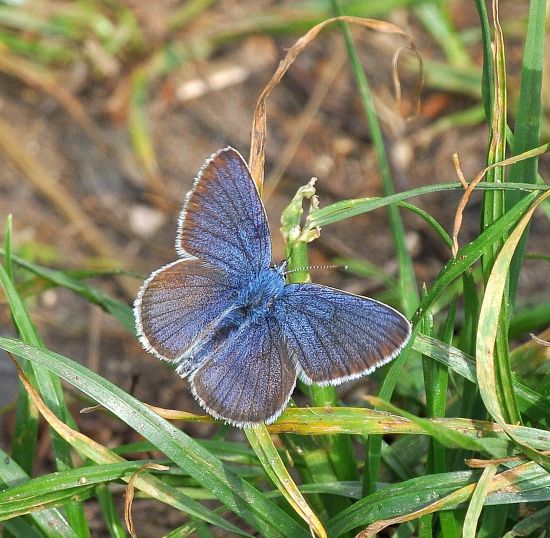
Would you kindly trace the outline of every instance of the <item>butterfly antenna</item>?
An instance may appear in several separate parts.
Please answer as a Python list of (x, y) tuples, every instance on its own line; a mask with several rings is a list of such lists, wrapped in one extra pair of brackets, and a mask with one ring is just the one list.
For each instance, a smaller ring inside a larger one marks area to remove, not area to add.
[(349, 266), (341, 265), (332, 265), (328, 264), (330, 265), (316, 265), (296, 268), (288, 271), (286, 271), (282, 274), (286, 275), (291, 274), (297, 272), (313, 270), (322, 269), (340, 269), (347, 270)]

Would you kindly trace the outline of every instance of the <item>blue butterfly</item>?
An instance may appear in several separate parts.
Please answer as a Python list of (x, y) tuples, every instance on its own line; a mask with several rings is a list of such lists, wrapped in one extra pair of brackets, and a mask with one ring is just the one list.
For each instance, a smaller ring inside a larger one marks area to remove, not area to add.
[(334, 385), (365, 375), (396, 357), (409, 340), (411, 330), (408, 320), (394, 309), (377, 301), (312, 283), (285, 284), (286, 261), (276, 267), (271, 261), (271, 240), (265, 210), (247, 164), (235, 149), (228, 147), (214, 154), (206, 161), (186, 199), (179, 221), (176, 248), (180, 258), (152, 273), (141, 287), (134, 304), (137, 332), (144, 348), (159, 358), (173, 364), (178, 374), (189, 379), (192, 393), (204, 409), (213, 416), (239, 427), (275, 421), (287, 404), (295, 386), (297, 376), (307, 384)]

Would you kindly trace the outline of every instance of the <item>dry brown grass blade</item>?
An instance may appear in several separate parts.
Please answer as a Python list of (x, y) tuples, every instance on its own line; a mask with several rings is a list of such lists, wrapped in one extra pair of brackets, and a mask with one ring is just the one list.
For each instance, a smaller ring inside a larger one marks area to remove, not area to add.
[(124, 510), (125, 520), (128, 530), (132, 538), (137, 538), (137, 532), (136, 534), (132, 516), (132, 508), (135, 490), (135, 481), (142, 472), (149, 470), (166, 471), (170, 469), (167, 466), (153, 463), (146, 463), (139, 468), (131, 477), (127, 484), (125, 496)]
[[(467, 465), (472, 468), (483, 468), (487, 467), (491, 465), (500, 465), (506, 463), (528, 461), (528, 457), (524, 455), (519, 455), (517, 456), (513, 456), (501, 458), (493, 459), (479, 459), (473, 458), (464, 460)], [(540, 453), (546, 455), (550, 455), (550, 449), (545, 451), (540, 451)]]
[(533, 341), (545, 347), (550, 347), (550, 341), (547, 341), (539, 337), (532, 333), (530, 333), (530, 337), (531, 337)]
[[(477, 185), (489, 170), (499, 167), (504, 167), (546, 152), (550, 149), (550, 144), (545, 144), (537, 148), (532, 149), (520, 154), (489, 165), (479, 173), (476, 176), (468, 185), (462, 173), (457, 170), (461, 183), (467, 185), (455, 213), (452, 238), (453, 242), (452, 252), (455, 258), (459, 248), (458, 243), (458, 236), (462, 223), (464, 210), (472, 193)], [(458, 161), (458, 157), (453, 157), (455, 163), (455, 167)]]
[[(473, 483), (459, 489), (444, 497), (428, 505), (423, 508), (407, 514), (375, 522), (371, 524), (364, 530), (357, 534), (355, 538), (371, 538), (389, 526), (417, 519), (422, 516), (444, 510), (449, 507), (454, 507), (457, 503), (466, 501), (470, 499), (478, 483)], [(519, 491), (518, 483), (520, 482), (519, 477), (537, 465), (535, 462), (528, 462), (498, 474), (493, 477), (488, 488), (488, 494), (499, 490), (508, 492)]]
[(460, 161), (458, 153), (454, 153), (452, 157), (456, 172), (459, 179), (465, 190), (466, 189), (468, 188), (468, 184), (463, 173), (461, 168)]
[[(350, 16), (340, 16), (323, 21), (312, 28), (295, 43), (288, 51), (285, 57), (280, 63), (272, 78), (264, 88), (258, 100), (253, 118), (249, 164), (252, 175), (260, 191), (262, 191), (264, 179), (265, 149), (267, 130), (267, 124), (266, 101), (271, 92), (277, 85), (301, 52), (314, 40), (325, 27), (336, 22), (344, 22), (361, 26), (376, 31), (398, 35), (406, 39), (408, 46), (420, 61), (420, 56), (412, 39), (408, 34), (396, 25), (383, 21)], [(399, 85), (396, 85), (396, 93), (399, 98)]]
[(274, 191), (294, 156), (314, 117), (317, 113), (322, 103), (341, 71), (346, 61), (346, 55), (344, 50), (340, 46), (332, 55), (323, 73), (319, 79), (315, 84), (311, 96), (304, 109), (297, 120), (289, 140), (286, 144), (273, 170), (266, 180), (266, 187), (265, 198), (268, 198)]
[[(0, 149), (12, 163), (34, 187), (38, 193), (49, 201), (56, 209), (79, 233), (81, 238), (90, 248), (98, 256), (114, 260), (120, 259), (120, 249), (115, 248), (103, 234), (64, 187), (62, 183), (56, 180), (54, 176), (24, 149), (22, 145), (16, 142), (19, 138), (18, 133), (4, 120), (0, 119)], [(134, 296), (136, 289), (135, 282), (126, 277), (118, 278), (119, 282), (130, 296)]]
[(10, 55), (6, 50), (2, 50), (0, 54), (0, 71), (17, 78), (21, 80), (28, 85), (43, 91), (57, 101), (95, 142), (104, 150), (108, 149), (109, 145), (103, 134), (90, 118), (86, 111), (77, 98), (59, 84), (51, 74), (40, 69), (35, 65), (30, 63), (19, 57), (16, 58)]
[[(214, 418), (209, 415), (198, 415), (184, 411), (164, 408), (161, 408), (153, 405), (145, 404), (153, 411), (166, 420), (182, 420), (188, 422), (218, 422)], [(87, 407), (80, 409), (80, 414), (89, 414), (97, 411), (108, 412), (101, 404)]]

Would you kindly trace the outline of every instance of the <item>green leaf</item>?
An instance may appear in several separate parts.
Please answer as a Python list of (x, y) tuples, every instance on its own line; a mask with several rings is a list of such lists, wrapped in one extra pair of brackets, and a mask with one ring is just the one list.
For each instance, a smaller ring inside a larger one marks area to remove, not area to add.
[[(390, 205), (398, 204), (410, 198), (438, 192), (455, 191), (464, 191), (464, 187), (460, 182), (448, 183), (435, 184), (417, 188), (388, 196), (353, 199), (339, 201), (317, 210), (307, 217), (304, 229), (311, 230), (344, 220)], [(550, 185), (534, 185), (526, 183), (509, 183), (497, 184), (485, 182), (481, 182), (476, 185), (476, 191), (502, 191), (516, 190), (528, 193), (550, 190)], [(547, 151), (549, 145), (544, 145), (537, 151), (533, 152), (534, 156), (540, 154), (543, 150)]]
[(440, 422), (432, 421), (418, 417), (376, 397), (368, 396), (367, 400), (378, 407), (399, 416), (403, 416), (418, 426), (434, 439), (438, 440), (441, 444), (449, 448), (462, 448), (475, 451), (482, 451), (487, 450), (486, 446), (471, 437), (466, 435), (455, 429), (449, 428)]
[(512, 529), (503, 536), (503, 538), (512, 538), (528, 536), (539, 530), (544, 531), (550, 527), (550, 505), (533, 513), (517, 523)]
[[(425, 354), (438, 361), (450, 367), (452, 370), (473, 383), (477, 383), (476, 370), (476, 363), (474, 358), (456, 348), (438, 340), (424, 335), (418, 335), (415, 340), (413, 348), (419, 352)], [(536, 392), (525, 385), (515, 378), (513, 384), (521, 410), (536, 420), (543, 418), (550, 418), (550, 398)]]
[[(529, 148), (539, 144), (542, 118), (542, 74), (544, 57), (546, 4), (546, 0), (532, 0), (529, 4), (529, 16), (522, 64), (520, 90), (517, 106), (512, 147), (512, 154), (517, 155)], [(538, 156), (513, 164), (509, 172), (509, 180), (514, 181), (517, 177), (526, 182), (537, 183)], [(509, 294), (511, 306), (515, 303), (524, 250), (528, 232), (528, 227), (518, 247), (510, 269), (510, 287)], [(522, 195), (518, 192), (508, 191), (506, 198), (506, 203), (508, 207), (516, 203)]]
[[(0, 282), (5, 292), (16, 327), (25, 342), (41, 347), (42, 340), (28, 314), (27, 310), (6, 270), (0, 264)], [(66, 407), (60, 382), (58, 378), (50, 372), (31, 363), (27, 369), (33, 384), (35, 385), (50, 408), (64, 422), (73, 421), (69, 411)], [(28, 426), (33, 436), (35, 432), (35, 418), (30, 416), (16, 425), (16, 434), (12, 448), (14, 455), (24, 454), (26, 459), (33, 457), (28, 448), (34, 449), (34, 440), (27, 446), (22, 445), (29, 438)], [(57, 469), (73, 468), (70, 446), (53, 431), (50, 431)], [(74, 530), (84, 538), (89, 536), (89, 530), (82, 505), (76, 502), (69, 502), (66, 506), (69, 522)]]
[[(330, 536), (337, 536), (349, 530), (369, 525), (368, 532), (379, 531), (389, 525), (411, 520), (436, 511), (453, 509), (462, 506), (472, 496), (479, 474), (471, 471), (463, 471), (430, 475), (387, 486), (368, 496), (364, 497), (349, 508), (329, 521), (327, 527)], [(490, 485), (490, 491), (485, 500), (485, 504), (494, 505), (524, 502), (539, 502), (550, 498), (550, 474), (532, 461), (515, 467), (495, 476)]]

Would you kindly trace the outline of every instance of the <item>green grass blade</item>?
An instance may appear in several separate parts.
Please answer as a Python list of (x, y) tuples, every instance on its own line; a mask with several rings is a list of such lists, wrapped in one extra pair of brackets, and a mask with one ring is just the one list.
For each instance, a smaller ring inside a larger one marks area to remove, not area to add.
[[(382, 437), (376, 436), (370, 436), (367, 442), (367, 452), (365, 462), (365, 471), (363, 485), (363, 490), (364, 494), (372, 493), (376, 490), (379, 474), (381, 450), (382, 446)], [(415, 336), (413, 328), (413, 334), (410, 341), (400, 354), (391, 364), (389, 368), (379, 391), (379, 398), (386, 401), (390, 400), (394, 389), (400, 375), (403, 367), (409, 355)]]
[[(218, 526), (233, 534), (249, 536), (246, 532), (242, 531), (213, 512), (174, 488), (166, 484), (154, 476), (143, 474), (134, 480), (135, 487), (143, 491), (149, 495), (182, 511)], [(30, 384), (27, 379), (21, 378), (27, 389), (43, 415), (54, 429), (84, 457), (101, 464), (110, 463), (126, 463), (124, 460), (109, 450), (91, 439), (72, 429), (58, 419), (44, 403), (35, 389)], [(79, 501), (83, 500), (80, 495), (76, 495)], [(123, 480), (128, 481), (123, 476)]]
[[(544, 58), (546, 0), (532, 0), (529, 4), (529, 16), (522, 65), (520, 91), (517, 106), (512, 149), (512, 154), (517, 155), (529, 148), (539, 144), (542, 118), (542, 74)], [(537, 183), (538, 156), (514, 164), (510, 169), (508, 180), (513, 181), (518, 178), (526, 182)], [(519, 244), (510, 269), (510, 285), (509, 294), (511, 306), (515, 304), (523, 255), (529, 228)], [(506, 194), (506, 203), (508, 207), (516, 203), (521, 197), (521, 193), (511, 191)]]
[(322, 538), (327, 538), (326, 532), (322, 524), (309, 506), (288, 472), (274, 445), (270, 435), (264, 424), (251, 428), (245, 428), (245, 434), (268, 475), (290, 505), (297, 514), (309, 525), (311, 533)]
[(12, 223), (13, 221), (11, 213), (6, 219), (6, 223), (4, 245), (4, 266), (6, 270), (8, 278), (13, 281), (14, 277), (13, 273), (12, 252)]
[[(441, 510), (453, 509), (461, 506), (472, 496), (479, 474), (471, 471), (461, 471), (420, 477), (396, 484), (389, 485), (355, 503), (347, 510), (328, 521), (328, 531), (330, 536), (336, 536), (350, 529), (363, 527), (378, 521), (377, 530), (383, 528), (389, 524), (394, 524), (413, 519), (425, 514)], [(485, 499), (488, 505), (497, 505), (518, 502), (537, 502), (550, 498), (550, 475), (535, 463), (530, 462), (506, 471), (494, 477), (490, 485), (490, 492)]]
[(514, 538), (518, 537), (529, 536), (540, 530), (540, 536), (543, 536), (542, 532), (550, 528), (550, 505), (529, 515), (519, 522), (508, 532), (502, 538)]
[[(364, 114), (368, 124), (377, 157), (377, 161), (381, 176), (383, 191), (386, 196), (394, 194), (394, 187), (382, 134), (371, 90), (354, 44), (348, 23), (340, 23), (349, 58), (358, 87)], [(403, 309), (407, 315), (411, 315), (418, 304), (418, 293), (413, 265), (406, 248), (405, 235), (403, 224), (398, 209), (392, 206), (388, 206), (388, 217), (389, 221), (399, 266), (399, 276), (400, 298)], [(342, 16), (344, 13), (338, 0), (330, 0), (335, 16)]]
[(468, 507), (463, 526), (463, 531), (462, 536), (465, 538), (472, 536), (476, 536), (476, 530), (479, 517), (489, 490), (490, 484), (497, 471), (498, 467), (497, 465), (489, 465), (484, 470), (476, 486)]
[[(41, 266), (27, 261), (17, 256), (12, 255), (13, 262), (37, 276), (46, 280), (57, 286), (68, 289), (81, 296), (91, 303), (96, 304), (112, 315), (131, 333), (135, 334), (135, 324), (132, 310), (128, 305), (114, 299), (93, 287), (88, 285), (79, 278), (75, 278), (65, 272)], [(0, 255), (6, 255), (5, 250), (0, 249)]]
[[(504, 40), (499, 20), (498, 3), (494, 2), (493, 7), (494, 41), (492, 52), (493, 56), (494, 96), (489, 148), (487, 160), (488, 166), (506, 159), (506, 137), (507, 91)], [(495, 382), (498, 386), (497, 393), (506, 421), (515, 424), (522, 420), (512, 388), (511, 371), (509, 356), (507, 327), (509, 315), (507, 300), (502, 305), (500, 325), (496, 337), (496, 345), (494, 353), (496, 372)], [(486, 228), (506, 212), (504, 191), (484, 192), (482, 211), (482, 229)], [(505, 236), (501, 236), (483, 255), (481, 261), (485, 282), (489, 277), (489, 273), (499, 249), (504, 244)], [(501, 183), (505, 181), (504, 167), (496, 167), (488, 170), (486, 178), (488, 182)]]
[(72, 469), (41, 476), (27, 481), (0, 493), (0, 521), (47, 507), (56, 506), (67, 502), (72, 496), (93, 488), (97, 484), (118, 480), (125, 476), (130, 476), (145, 463), (142, 461), (111, 464), (87, 466), (76, 469)]
[[(309, 215), (306, 220), (305, 231), (310, 231), (378, 209), (389, 205), (398, 204), (403, 201), (414, 197), (432, 193), (457, 190), (464, 191), (464, 187), (459, 183), (441, 183), (417, 188), (381, 198), (377, 197), (343, 200), (317, 210)], [(476, 191), (515, 190), (520, 190), (527, 193), (540, 192), (550, 190), (550, 186), (545, 184), (532, 185), (527, 183), (509, 183), (497, 184), (485, 182), (480, 182), (476, 187)], [(540, 154), (548, 150), (548, 144), (536, 149), (535, 154)]]
[(396, 415), (405, 417), (425, 431), (431, 438), (440, 442), (443, 446), (451, 448), (463, 448), (478, 451), (483, 451), (487, 449), (484, 445), (480, 443), (468, 436), (460, 432), (447, 427), (442, 424), (422, 418), (420, 418), (376, 397), (367, 397), (370, 402), (376, 404), (377, 407)]
[[(77, 538), (75, 531), (69, 525), (62, 513), (56, 509), (44, 509), (33, 513), (28, 521), (32, 521), (33, 525), (37, 528), (42, 530), (45, 535), (54, 538)], [(9, 488), (22, 483), (26, 482), (30, 479), (27, 473), (8, 455), (0, 449), (0, 483)]]
[(474, 240), (460, 249), (456, 257), (448, 262), (443, 268), (437, 277), (433, 285), (426, 296), (423, 300), (413, 319), (414, 325), (420, 319), (423, 313), (432, 305), (435, 300), (449, 284), (457, 278), (475, 262), (479, 259), (485, 250), (492, 247), (495, 241), (502, 237), (506, 233), (516, 224), (527, 210), (531, 202), (535, 199), (536, 195), (531, 194), (523, 199), (510, 210), (488, 227)]
[[(487, 282), (485, 295), (481, 307), (479, 322), (479, 337), (476, 342), (476, 370), (480, 392), (487, 410), (508, 434), (517, 442), (508, 430), (506, 417), (501, 406), (503, 399), (510, 397), (515, 400), (515, 393), (512, 386), (503, 388), (507, 391), (499, 398), (498, 390), (504, 390), (496, 381), (499, 366), (494, 355), (495, 344), (498, 340), (498, 322), (502, 312), (502, 303), (506, 301), (507, 295), (506, 289), (508, 269), (520, 239), (535, 210), (544, 199), (549, 197), (550, 193), (546, 193), (538, 198), (531, 206), (502, 248), (495, 261)], [(539, 453), (522, 443), (518, 442), (518, 446), (531, 458), (544, 467), (550, 469), (550, 458)]]
[[(446, 365), (454, 371), (472, 383), (477, 383), (476, 368), (476, 363), (473, 357), (452, 346), (425, 335), (419, 334), (416, 338), (414, 344), (414, 349), (419, 352), (425, 354), (438, 361)], [(550, 420), (550, 398), (529, 388), (516, 377), (513, 381), (514, 390), (517, 396), (521, 410), (534, 420)]]
[(99, 503), (103, 517), (111, 538), (126, 538), (127, 536), (124, 525), (123, 524), (118, 513), (111, 494), (107, 485), (101, 484), (95, 488), (95, 495)]
[[(444, 417), (446, 413), (449, 369), (435, 361), (431, 359), (429, 368), (433, 386), (433, 393), (430, 399), (428, 399), (429, 412), (429, 416), (438, 417)], [(450, 511), (443, 511), (439, 513), (439, 518), (441, 529), (442, 538), (458, 538), (458, 528), (454, 512)], [(447, 453), (445, 447), (434, 441), (432, 448), (433, 471), (436, 473), (442, 473), (448, 470)], [(453, 337), (456, 314), (456, 301), (453, 301), (446, 320), (443, 330), (442, 341), (450, 345)]]
[(539, 302), (541, 303), (528, 306), (529, 307), (519, 308), (510, 321), (509, 332), (509, 337), (514, 339), (524, 335), (530, 332), (534, 332), (539, 329), (542, 329), (550, 325), (550, 302)]
[[(35, 529), (35, 527), (31, 526), (24, 518), (20, 517), (6, 522), (3, 524), (4, 530), (3, 538), (44, 538), (44, 534)], [(54, 536), (50, 534), (49, 536)]]
[[(528, 207), (526, 200), (533, 200), (533, 194), (521, 200), (518, 204), (485, 230), (472, 242), (461, 249), (456, 258), (450, 261), (441, 271), (432, 287), (422, 302), (413, 320), (415, 325), (419, 322), (422, 316), (430, 307), (446, 286), (463, 273), (480, 257), (486, 247), (492, 246), (493, 242), (499, 238), (514, 224), (519, 220)], [(380, 440), (373, 439), (368, 442), (368, 453), (369, 461), (366, 485), (366, 490), (370, 492), (375, 487), (378, 470), (378, 457), (381, 447)], [(389, 400), (401, 366), (404, 359), (402, 354), (391, 366), (380, 393), (382, 399)], [(413, 331), (413, 343), (417, 329)]]
[(448, 60), (449, 64), (458, 67), (472, 67), (472, 61), (464, 44), (458, 32), (452, 27), (452, 23), (448, 14), (445, 9), (447, 5), (442, 2), (434, 1), (427, 1), (419, 4), (414, 11), (423, 24), (427, 32), (429, 32), (442, 48)]
[(229, 470), (225, 465), (183, 432), (166, 421), (146, 406), (116, 386), (80, 365), (60, 355), (45, 349), (41, 349), (10, 339), (0, 338), (0, 347), (50, 370), (64, 379), (112, 412), (136, 431), (151, 441), (175, 463), (210, 491), (229, 508), (266, 536), (278, 535), (296, 537), (308, 536), (306, 530), (274, 504), (259, 493), (256, 489)]
[[(28, 475), (32, 475), (33, 471), (33, 465), (38, 433), (38, 412), (36, 408), (29, 398), (23, 387), (19, 384), (16, 406), (16, 411), (14, 431), (12, 445), (12, 452), (14, 459)], [(4, 280), (11, 284), (13, 280), (12, 240), (12, 219), (10, 215), (6, 221), (6, 225), (4, 245)], [(30, 367), (23, 365), (29, 375), (33, 376), (34, 373)], [(12, 311), (12, 319), (17, 327), (17, 324)]]
[[(0, 283), (8, 299), (10, 310), (17, 329), (24, 341), (33, 345), (42, 346), (42, 340), (28, 314), (27, 310), (6, 270), (0, 264)], [(29, 365), (28, 372), (48, 405), (60, 419), (66, 422), (71, 420), (70, 414), (65, 404), (60, 381), (56, 376), (45, 370), (34, 365)], [(19, 456), (20, 450), (29, 466), (31, 454), (29, 448), (34, 449), (34, 440), (30, 439), (30, 446), (22, 446), (22, 442), (28, 439), (29, 435), (25, 428), (30, 427), (30, 435), (35, 435), (35, 419), (27, 415), (25, 410), (23, 417), (23, 422), (18, 422), (14, 440), (13, 453)], [(90, 535), (83, 507), (79, 502), (69, 502), (66, 507), (69, 521), (73, 529), (84, 538)], [(73, 467), (70, 446), (53, 431), (50, 432), (56, 461), (57, 469), (67, 469)], [(12, 260), (11, 253), (10, 240), (8, 239), (6, 245), (7, 259)], [(11, 237), (11, 229), (7, 236)], [(17, 417), (21, 418), (19, 412)]]
[(475, 0), (475, 4), (478, 12), (482, 36), (483, 52), (483, 66), (481, 90), (482, 90), (482, 98), (488, 125), (492, 124), (493, 102), (494, 90), (493, 67), (493, 59), (491, 45), (492, 40), (489, 19), (485, 0)]

